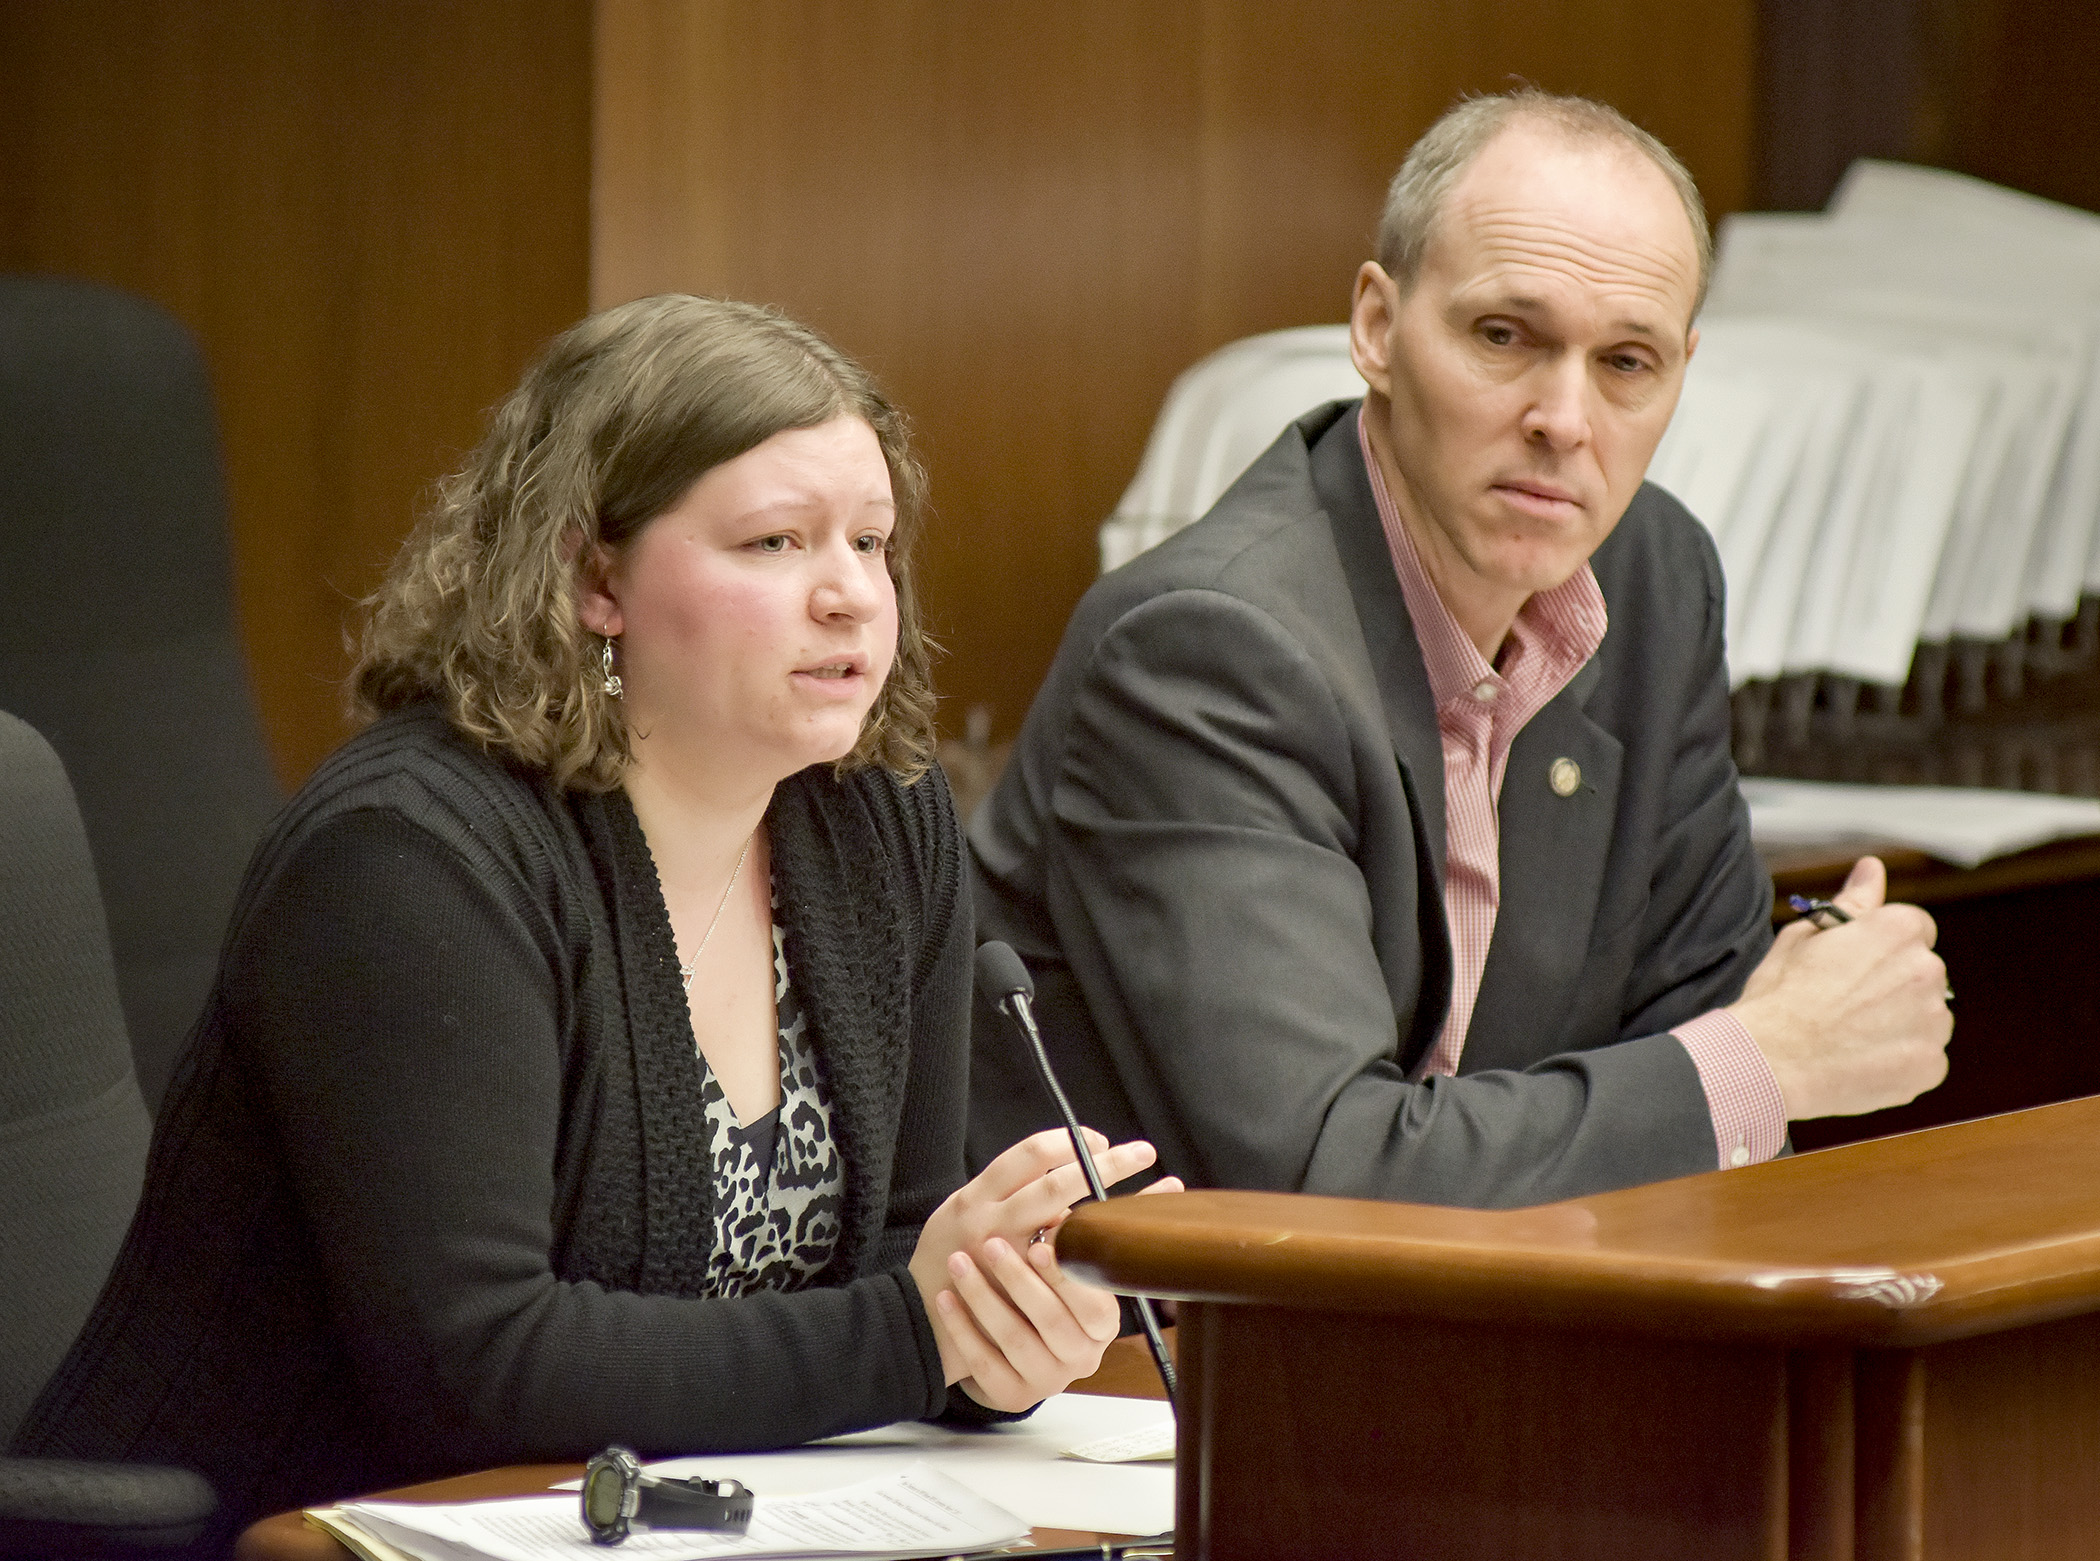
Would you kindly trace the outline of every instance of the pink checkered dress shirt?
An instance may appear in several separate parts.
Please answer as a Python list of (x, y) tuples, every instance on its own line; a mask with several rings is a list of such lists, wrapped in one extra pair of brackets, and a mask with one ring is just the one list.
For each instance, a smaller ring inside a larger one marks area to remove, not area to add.
[[(1439, 725), (1444, 766), (1446, 865), (1443, 894), (1453, 953), (1452, 996), (1446, 1022), (1418, 1073), (1455, 1075), (1481, 985), (1499, 904), (1499, 795), (1512, 743), (1528, 721), (1566, 686), (1602, 643), (1608, 621), (1605, 600), (1587, 563), (1563, 585), (1533, 595), (1519, 612), (1495, 666), (1490, 664), (1452, 616), (1431, 583), (1392, 501), (1360, 418), (1359, 440), (1391, 555), (1422, 653)], [(1740, 1021), (1717, 1009), (1673, 1029), (1698, 1071), (1714, 1125), (1718, 1164), (1735, 1167), (1771, 1158), (1785, 1141), (1784, 1101), (1765, 1059)]]

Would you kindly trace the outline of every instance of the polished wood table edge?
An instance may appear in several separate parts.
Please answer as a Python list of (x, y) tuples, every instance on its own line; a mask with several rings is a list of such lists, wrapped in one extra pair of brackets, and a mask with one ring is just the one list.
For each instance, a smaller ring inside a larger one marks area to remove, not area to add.
[[(583, 1463), (522, 1464), (426, 1481), (359, 1499), (435, 1503), (545, 1494), (564, 1482), (581, 1478)], [(332, 1536), (308, 1524), (299, 1509), (262, 1518), (241, 1533), (234, 1549), (235, 1561), (356, 1561), (351, 1552)], [(1068, 1391), (1108, 1396), (1165, 1399), (1165, 1393), (1142, 1337), (1130, 1336), (1111, 1343), (1096, 1373), (1071, 1385)], [(1010, 1552), (1025, 1556), (1030, 1550), (1076, 1547), (1129, 1536), (1036, 1527), (1027, 1542)], [(1176, 1329), (1164, 1330), (1171, 1353), (1178, 1345)]]
[[(1196, 1192), (1080, 1208), (1059, 1232), (1060, 1256), (1074, 1272), (1122, 1291), (1181, 1299), (1609, 1331), (1620, 1335), (1909, 1348), (2100, 1310), (2100, 1097), (1536, 1208), (1495, 1212), (1267, 1193)], [(1931, 1239), (1947, 1208), (1975, 1208), (1977, 1227)]]
[[(1412, 1270), (1323, 1279), (1310, 1287), (1257, 1262), (1236, 1269), (1216, 1254), (1178, 1268), (1145, 1255), (1157, 1233), (1132, 1230), (1125, 1243), (1103, 1242), (1090, 1257), (1067, 1260), (1071, 1272), (1122, 1293), (1193, 1303), (1253, 1304), (1323, 1311), (1407, 1315), (1450, 1322), (1554, 1327), (1616, 1335), (1757, 1344), (1787, 1341), (1834, 1347), (1913, 1348), (2100, 1311), (2100, 1285), (2091, 1279), (2031, 1286), (2018, 1309), (1956, 1297), (1925, 1311), (1924, 1304), (1947, 1286), (1941, 1273), (1887, 1268), (1792, 1270), (1708, 1264), (1706, 1272), (1657, 1273), (1634, 1264), (1589, 1264), (1533, 1253), (1489, 1267), (1466, 1262), (1461, 1248), (1441, 1247)], [(2100, 1275), (2100, 1241), (2087, 1246), (2093, 1274)], [(1448, 1271), (1435, 1271), (1437, 1255), (1455, 1258)], [(1638, 1310), (1626, 1303), (1637, 1292)]]

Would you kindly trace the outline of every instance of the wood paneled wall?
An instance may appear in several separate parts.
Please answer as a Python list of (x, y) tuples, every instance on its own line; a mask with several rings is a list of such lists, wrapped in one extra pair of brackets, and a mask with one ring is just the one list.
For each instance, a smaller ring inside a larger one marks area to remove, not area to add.
[(1752, 166), (1753, 0), (1412, 0), (1298, 0), (1080, 0), (1039, 8), (956, 0), (781, 0), (761, 8), (700, 0), (598, 0), (592, 303), (596, 307), (663, 290), (716, 292), (779, 303), (870, 363), (918, 423), (937, 513), (927, 552), (928, 603), (950, 654), (939, 672), (950, 726), (970, 704), (988, 705), (1002, 734), (1017, 724), (1096, 565), (1095, 530), (1128, 482), (1167, 384), (1202, 353), (1253, 331), (1344, 318), (1353, 270), (1366, 257), (1384, 184), (1412, 139), (1462, 90), (1498, 88), (1514, 76), (1611, 100), (1681, 152), (1718, 212), (1744, 204)]
[[(930, 605), (952, 653), (940, 672), (952, 721), (980, 702), (1011, 732), (1094, 565), (1094, 530), (1128, 480), (1166, 384), (1200, 354), (1250, 331), (1340, 317), (1385, 179), (1411, 140), (1457, 92), (1524, 78), (1613, 100), (1682, 151), (1719, 212), (1751, 198), (1760, 11), (1847, 11), (1841, 0), (1299, 0), (1081, 0), (1036, 9), (961, 0), (779, 0), (761, 7), (692, 0), (0, 0), (0, 268), (86, 275), (156, 297), (199, 332), (215, 375), (227, 447), (240, 604), (258, 690), (285, 779), (297, 780), (339, 735), (344, 607), (369, 588), (426, 494), (539, 343), (587, 307), (671, 287), (770, 299), (821, 326), (875, 366), (918, 420), (939, 506), (927, 558)], [(1917, 0), (1925, 51), (1917, 149), (1932, 159), (2094, 206), (2099, 122), (2083, 90), (2100, 33), (2088, 12), (2039, 0)]]
[(539, 342), (583, 313), (587, 294), (591, 4), (582, 0), (0, 0), (0, 268), (81, 276), (129, 288), (165, 304), (200, 336), (214, 376), (228, 465), (238, 596), (255, 682), (284, 780), (295, 782), (341, 737), (344, 608), (373, 586), (433, 480), (477, 437), (483, 410), (507, 389)]
[(2100, 98), (2092, 86), (2100, 70), (2100, 7), (2053, 0), (1758, 0), (1758, 142), (1752, 201), (1773, 209), (1819, 209), (1856, 156), (1892, 158), (1944, 167), (2093, 210), (2100, 210)]
[(1753, 205), (1774, 210), (1820, 210), (1855, 157), (1919, 159), (1926, 115), (1923, 106), (1931, 41), (1925, 0), (1759, 0), (1757, 145), (1752, 190)]
[(1929, 68), (1918, 148), (1922, 159), (2100, 212), (2100, 6), (2076, 0), (1918, 0), (1924, 6)]
[(980, 703), (1010, 732), (1032, 695), (1070, 607), (1094, 573), (1094, 532), (1130, 475), (1171, 377), (1211, 347), (1256, 330), (1341, 317), (1385, 179), (1409, 142), (1457, 92), (1517, 76), (1614, 100), (1683, 151), (1718, 210), (1742, 204), (1751, 166), (1753, 0), (1688, 7), (1665, 0), (1308, 0), (1288, 8), (1242, 0), (1088, 0), (1034, 9), (949, 0), (785, 0), (759, 7), (689, 0), (0, 0), (0, 267), (88, 276), (154, 296), (199, 333), (215, 376), (227, 450), (240, 606), (257, 688), (285, 780), (297, 781), (339, 736), (344, 609), (371, 586), (424, 498), (539, 343), (587, 307), (674, 287), (772, 300), (821, 326), (878, 369), (919, 423), (938, 510), (927, 561), (929, 604), (952, 653), (940, 670), (952, 723)]

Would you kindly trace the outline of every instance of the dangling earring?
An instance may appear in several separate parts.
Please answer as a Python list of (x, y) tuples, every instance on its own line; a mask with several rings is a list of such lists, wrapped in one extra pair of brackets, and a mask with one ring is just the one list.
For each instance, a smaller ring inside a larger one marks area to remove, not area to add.
[(604, 639), (601, 661), (602, 689), (605, 694), (616, 699), (623, 697), (623, 682), (615, 670), (614, 639), (607, 635)]

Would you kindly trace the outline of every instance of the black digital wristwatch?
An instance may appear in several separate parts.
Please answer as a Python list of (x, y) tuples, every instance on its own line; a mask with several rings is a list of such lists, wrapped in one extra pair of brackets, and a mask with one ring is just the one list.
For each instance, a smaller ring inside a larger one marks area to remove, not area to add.
[(629, 1449), (612, 1445), (588, 1462), (581, 1490), (581, 1515), (594, 1543), (609, 1546), (626, 1540), (631, 1528), (695, 1530), (739, 1534), (746, 1532), (753, 1514), (754, 1499), (750, 1489), (734, 1479), (667, 1478), (645, 1474), (636, 1455)]

